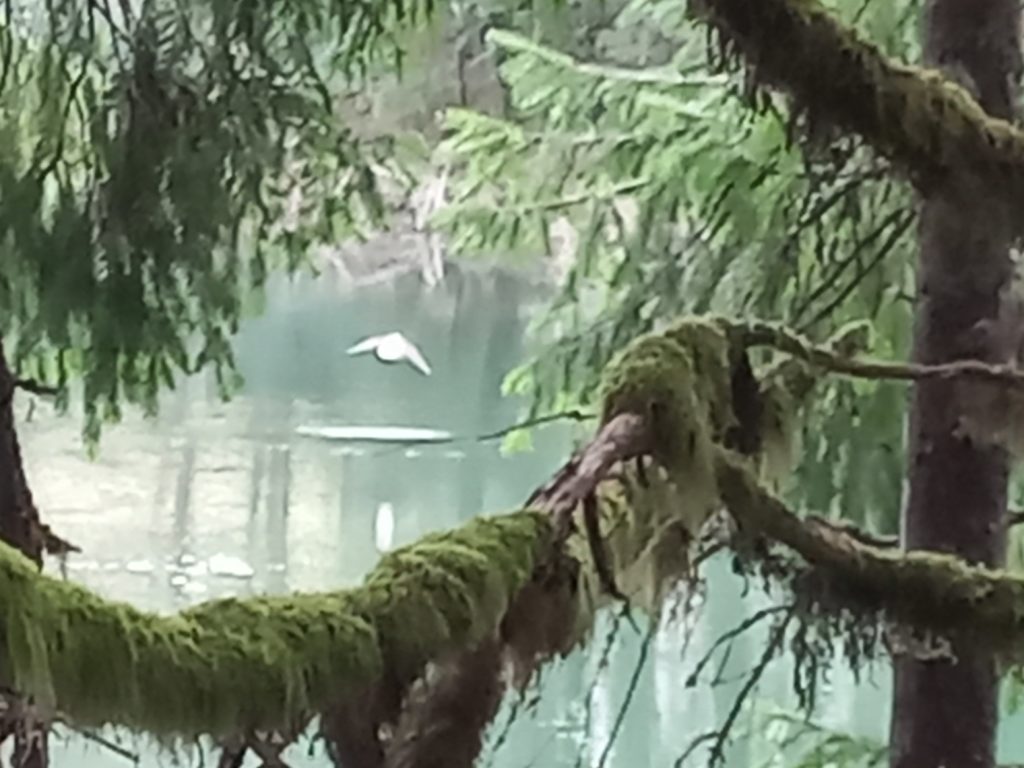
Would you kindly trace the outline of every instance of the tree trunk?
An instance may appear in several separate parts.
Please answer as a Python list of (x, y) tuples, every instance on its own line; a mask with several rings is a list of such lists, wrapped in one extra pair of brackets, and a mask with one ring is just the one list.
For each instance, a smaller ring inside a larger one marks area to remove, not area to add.
[[(17, 381), (8, 365), (0, 339), (0, 539), (19, 550), (40, 565), (42, 561), (44, 533), (25, 477), (15, 423), (13, 404)], [(20, 768), (44, 768), (48, 764), (47, 729), (29, 717), (20, 721), (15, 728), (13, 762)]]
[[(1000, 191), (959, 179), (925, 195), (921, 203), (919, 285), (915, 322), (914, 359), (923, 363), (939, 363), (965, 357), (1007, 361), (1013, 354), (1005, 334), (982, 332), (1006, 315), (1003, 293), (1011, 280), (1009, 206), (997, 199)], [(997, 565), (1005, 561), (1005, 516), (1009, 461), (1005, 450), (973, 435), (973, 440), (959, 430), (968, 391), (950, 381), (921, 381), (914, 387), (910, 415), (909, 497), (904, 515), (904, 543), (907, 548), (954, 552), (973, 562)], [(998, 676), (992, 654), (960, 641), (955, 649), (956, 661), (900, 659), (896, 660), (893, 717), (891, 727), (891, 765), (895, 768), (992, 768), (995, 763), (995, 739), (998, 720)], [(990, 114), (1009, 119), (1016, 114), (1015, 94), (1020, 73), (1020, 8), (1017, 0), (928, 0), (925, 15), (925, 63), (943, 69), (969, 89)]]
[(10, 371), (0, 340), (0, 539), (21, 551), (37, 563), (41, 563), (43, 543), (37, 513), (29, 491), (23, 469), (19, 443), (16, 435), (13, 403), (16, 387), (14, 374)]

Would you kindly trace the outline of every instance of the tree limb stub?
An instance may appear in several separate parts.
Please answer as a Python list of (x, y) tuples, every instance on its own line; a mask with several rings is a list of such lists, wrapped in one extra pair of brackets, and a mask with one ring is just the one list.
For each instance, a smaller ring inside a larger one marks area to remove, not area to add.
[(890, 58), (842, 24), (816, 0), (691, 0), (691, 6), (737, 48), (759, 81), (788, 92), (798, 107), (818, 120), (857, 134), (882, 155), (909, 171), (917, 183), (936, 183), (951, 174), (986, 178), (1012, 188), (1018, 196), (1024, 188), (1024, 133), (1004, 120), (989, 117), (965, 89), (937, 71), (906, 65)]
[(57, 396), (60, 392), (59, 388), (43, 384), (33, 379), (25, 379), (21, 378), (14, 382), (16, 388), (20, 389), (35, 395), (44, 396)]

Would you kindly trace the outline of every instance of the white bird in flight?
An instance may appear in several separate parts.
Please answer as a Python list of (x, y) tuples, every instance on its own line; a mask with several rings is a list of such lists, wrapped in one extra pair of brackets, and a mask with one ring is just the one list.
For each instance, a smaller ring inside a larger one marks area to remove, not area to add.
[(431, 375), (431, 368), (418, 348), (397, 331), (387, 334), (369, 337), (350, 347), (346, 352), (350, 355), (355, 355), (373, 351), (378, 360), (385, 363), (407, 362), (425, 375)]

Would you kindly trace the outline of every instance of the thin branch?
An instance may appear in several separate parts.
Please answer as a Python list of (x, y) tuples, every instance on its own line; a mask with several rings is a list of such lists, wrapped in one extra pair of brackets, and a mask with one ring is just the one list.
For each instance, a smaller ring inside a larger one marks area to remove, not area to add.
[(892, 548), (899, 546), (899, 536), (892, 536), (879, 535), (862, 530), (849, 521), (841, 520), (830, 520), (818, 515), (812, 515), (807, 518), (817, 525), (826, 526), (863, 544), (881, 549)]
[(765, 619), (776, 614), (792, 609), (791, 604), (781, 606), (772, 606), (758, 611), (745, 619), (732, 629), (719, 636), (706, 653), (698, 662), (693, 671), (687, 678), (685, 683), (686, 687), (692, 687), (696, 685), (700, 675), (711, 660), (716, 650), (726, 643), (730, 642)]
[(23, 379), (16, 379), (14, 384), (16, 388), (40, 396), (57, 396), (60, 392), (60, 388), (42, 384), (34, 380), (21, 378)]
[(637, 661), (626, 690), (623, 702), (619, 709), (605, 746), (598, 761), (597, 768), (604, 768), (619, 732), (623, 724), (630, 705), (638, 687), (639, 680), (647, 660), (651, 644), (657, 632), (657, 624), (652, 621), (641, 643)]
[(609, 556), (600, 533), (598, 501), (593, 493), (583, 499), (583, 517), (585, 534), (590, 554), (602, 589), (609, 595), (614, 598), (628, 603), (628, 599), (619, 589), (616, 583), (612, 567), (609, 561)]
[(65, 718), (60, 718), (55, 721), (72, 731), (79, 736), (98, 745), (111, 752), (135, 764), (140, 762), (140, 755), (90, 730), (79, 728)]
[[(890, 249), (895, 240), (905, 232), (914, 217), (900, 209), (896, 209), (883, 219), (879, 225), (856, 243), (847, 255), (843, 257), (805, 298), (792, 317), (797, 322), (820, 299), (835, 288), (844, 271), (857, 261), (862, 252), (885, 232), (890, 227), (895, 225), (896, 239), (891, 237), (883, 244), (867, 267), (862, 266), (848, 285), (840, 290), (838, 302), (834, 300), (818, 313), (818, 319), (829, 315), (860, 283), (884, 257)], [(813, 327), (815, 322), (811, 321), (804, 326)]]
[(582, 61), (561, 51), (541, 45), (512, 31), (493, 28), (486, 33), (486, 42), (520, 53), (527, 53), (551, 65), (585, 76), (640, 85), (653, 85), (696, 88), (725, 85), (728, 79), (720, 75), (688, 75), (674, 67), (629, 68), (616, 65)]
[(476, 437), (477, 442), (483, 442), (501, 439), (512, 433), (561, 420), (570, 420), (578, 422), (583, 422), (596, 418), (596, 414), (590, 413), (576, 409), (548, 414), (511, 425), (493, 432), (483, 434)]
[(738, 694), (724, 722), (718, 732), (710, 749), (709, 766), (719, 765), (724, 762), (724, 750), (730, 733), (745, 703), (754, 689), (762, 678), (768, 666), (775, 657), (782, 644), (790, 622), (795, 614), (795, 609), (790, 607), (788, 613), (773, 633), (757, 664), (748, 677), (743, 687)]
[[(607, 669), (614, 648), (617, 640), (623, 616), (617, 614), (612, 622), (611, 628), (606, 636), (604, 645), (597, 664), (594, 677), (587, 691), (583, 706), (584, 718), (578, 730), (584, 733), (589, 733), (592, 720), (592, 710), (594, 698), (601, 680), (602, 673)], [(587, 755), (586, 750), (578, 750), (576, 761), (573, 768), (581, 768), (586, 761)]]
[(804, 327), (812, 327), (837, 310), (849, 297), (872, 271), (879, 266), (895, 245), (903, 236), (913, 222), (915, 217), (911, 214), (907, 214), (893, 229), (873, 257), (867, 264), (860, 267), (849, 281), (829, 303), (818, 311)]
[(1024, 389), (1024, 371), (1014, 366), (1002, 364), (994, 365), (975, 360), (965, 360), (935, 365), (895, 362), (848, 357), (822, 346), (814, 344), (804, 337), (787, 329), (765, 323), (754, 322), (746, 324), (732, 326), (741, 336), (745, 346), (771, 347), (834, 373), (865, 379), (914, 381), (933, 379), (973, 378), (1004, 384), (1016, 389)]
[[(523, 216), (538, 213), (563, 210), (594, 201), (606, 202), (617, 196), (634, 192), (649, 185), (652, 181), (647, 178), (638, 178), (619, 183), (607, 188), (601, 188), (573, 193), (561, 197), (523, 205), (501, 204), (502, 214), (508, 215)], [(493, 212), (494, 204), (455, 202), (446, 206), (446, 211), (455, 214), (462, 212)]]

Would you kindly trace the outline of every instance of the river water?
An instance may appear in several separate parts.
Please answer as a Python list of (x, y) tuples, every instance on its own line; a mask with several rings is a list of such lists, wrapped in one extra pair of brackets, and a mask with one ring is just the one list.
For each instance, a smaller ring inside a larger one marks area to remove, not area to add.
[[(418, 447), (335, 443), (295, 433), (303, 425), (405, 426), (446, 430), (458, 438), (489, 433), (515, 422), (520, 404), (500, 396), (502, 376), (524, 355), (525, 325), (539, 307), (533, 290), (513, 277), (467, 273), (427, 290), (415, 276), (350, 292), (324, 280), (279, 281), (270, 288), (265, 311), (245, 323), (236, 342), (246, 384), (241, 395), (224, 405), (204, 379), (192, 380), (164, 398), (160, 417), (149, 421), (133, 414), (105, 433), (98, 459), (89, 461), (81, 445), (76, 417), (57, 418), (40, 404), (20, 427), (30, 481), (45, 518), (84, 550), (67, 561), (67, 575), (106, 595), (159, 611), (172, 611), (210, 597), (336, 588), (354, 584), (373, 566), (381, 550), (402, 545), (431, 530), (456, 526), (480, 512), (513, 508), (556, 469), (572, 448), (570, 428), (557, 425), (537, 432), (532, 451), (503, 456), (497, 443), (462, 440)], [(686, 678), (716, 638), (768, 603), (756, 589), (747, 594), (724, 562), (712, 562), (709, 592), (686, 645), (684, 627), (670, 623), (649, 641), (623, 621), (612, 635), (611, 616), (601, 623), (590, 646), (549, 669), (513, 719), (508, 706), (495, 727), (483, 765), (506, 768), (671, 766), (693, 740), (726, 718), (765, 641), (763, 630), (742, 635), (723, 664), (710, 665), (720, 684), (687, 687)], [(771, 669), (738, 720), (737, 735), (726, 753), (729, 768), (794, 764), (778, 746), (796, 727), (765, 718), (793, 706), (789, 664), (782, 662)], [(856, 683), (839, 664), (822, 690), (816, 723), (884, 743), (888, 724), (888, 670), (881, 665)], [(429, 378), (406, 366), (383, 366), (371, 356), (348, 357), (344, 349), (364, 336), (399, 329), (419, 345), (435, 370)], [(132, 765), (129, 760), (79, 736), (69, 735), (54, 744), (54, 765), (85, 768)], [(173, 764), (144, 741), (121, 738), (146, 767)], [(290, 765), (327, 766), (319, 750), (302, 743), (286, 753)], [(701, 747), (686, 765), (704, 765), (708, 753)]]

